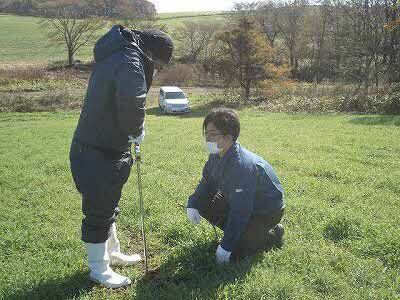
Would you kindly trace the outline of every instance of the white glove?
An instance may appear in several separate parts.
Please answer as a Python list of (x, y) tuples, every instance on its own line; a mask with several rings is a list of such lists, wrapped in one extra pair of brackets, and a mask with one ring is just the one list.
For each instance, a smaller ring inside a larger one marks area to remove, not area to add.
[(228, 263), (231, 255), (231, 252), (229, 252), (225, 250), (219, 245), (216, 252), (216, 263), (219, 265), (223, 264)]
[(144, 139), (145, 135), (145, 131), (143, 128), (142, 134), (139, 136), (135, 138), (134, 139), (132, 135), (129, 136), (129, 143), (133, 144), (137, 143), (141, 144)]
[(201, 220), (201, 217), (198, 210), (193, 208), (187, 208), (187, 215), (189, 220), (194, 224), (199, 224)]

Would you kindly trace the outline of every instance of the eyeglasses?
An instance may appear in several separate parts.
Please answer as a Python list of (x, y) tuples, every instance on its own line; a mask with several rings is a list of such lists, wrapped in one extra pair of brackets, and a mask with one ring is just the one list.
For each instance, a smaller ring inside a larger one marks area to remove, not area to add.
[(216, 140), (214, 139), (218, 136), (222, 136), (226, 135), (221, 133), (215, 132), (209, 132), (205, 131), (204, 134), (205, 138), (208, 140)]

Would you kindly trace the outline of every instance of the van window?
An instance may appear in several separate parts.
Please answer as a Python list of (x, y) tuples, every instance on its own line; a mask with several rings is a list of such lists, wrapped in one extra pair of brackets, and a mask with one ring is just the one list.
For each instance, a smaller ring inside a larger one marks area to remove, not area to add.
[(184, 93), (182, 92), (167, 92), (165, 98), (168, 99), (184, 99), (186, 98)]

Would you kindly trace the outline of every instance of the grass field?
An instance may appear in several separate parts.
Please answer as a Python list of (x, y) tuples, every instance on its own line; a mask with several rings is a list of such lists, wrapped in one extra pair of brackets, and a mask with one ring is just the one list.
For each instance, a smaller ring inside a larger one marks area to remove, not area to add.
[[(145, 277), (142, 265), (117, 270), (131, 277), (134, 284), (126, 290), (111, 291), (89, 283), (84, 249), (80, 240), (81, 203), (70, 176), (68, 156), (69, 143), (79, 114), (74, 112), (22, 114), (0, 113), (0, 299), (265, 299), (400, 299), (400, 184), (400, 118), (387, 116), (315, 115), (270, 114), (254, 109), (240, 111), (243, 130), (239, 141), (249, 149), (263, 156), (274, 166), (286, 190), (287, 212), (283, 222), (287, 232), (283, 249), (260, 254), (243, 262), (219, 268), (212, 263), (215, 246), (212, 228), (203, 222), (196, 228), (188, 223), (182, 206), (198, 181), (206, 158), (200, 127), (207, 107), (197, 106), (189, 116), (162, 116), (155, 107), (148, 110), (146, 139), (143, 145), (144, 161), (142, 165), (151, 269), (155, 270), (152, 276)], [(141, 251), (136, 175), (134, 168), (120, 202), (122, 212), (118, 221), (123, 249), (130, 252)]]
[[(8, 15), (4, 15), (0, 14), (0, 66), (2, 65), (47, 64), (56, 61), (67, 59), (66, 51), (59, 47), (49, 45), (44, 33), (39, 24), (39, 18)], [(92, 53), (93, 45), (79, 49), (76, 59), (89, 60), (92, 58)]]
[(165, 25), (169, 33), (173, 36), (173, 32), (175, 28), (183, 23), (183, 22), (188, 21), (211, 22), (218, 22), (222, 23), (227, 18), (227, 13), (219, 12), (189, 12), (185, 13), (169, 13), (159, 14), (159, 23)]
[[(132, 279), (133, 285), (125, 290), (111, 291), (92, 284), (88, 279), (86, 257), (80, 237), (81, 201), (70, 176), (68, 154), (70, 142), (79, 114), (69, 109), (80, 107), (87, 85), (89, 70), (48, 70), (44, 68), (8, 68), (0, 72), (0, 112), (0, 148), (0, 299), (325, 299), (400, 299), (400, 117), (373, 115), (293, 114), (271, 113), (255, 108), (241, 109), (242, 131), (240, 141), (244, 146), (267, 159), (275, 168), (286, 190), (287, 208), (283, 223), (287, 229), (283, 249), (276, 249), (224, 267), (216, 267), (213, 260), (217, 244), (211, 227), (204, 222), (195, 228), (187, 221), (184, 208), (200, 177), (202, 168), (207, 158), (201, 134), (202, 120), (208, 110), (223, 97), (221, 90), (193, 87), (185, 89), (193, 107), (192, 113), (184, 116), (165, 116), (156, 108), (157, 88), (153, 87), (149, 96), (146, 124), (147, 134), (143, 147), (144, 161), (142, 165), (151, 274), (145, 277), (142, 265), (117, 270)], [(0, 15), (0, 67), (43, 65), (66, 58), (63, 50), (48, 46), (36, 18)], [(138, 209), (136, 170), (134, 166), (120, 203), (122, 211), (118, 223), (123, 250), (136, 253), (142, 250)], [(180, 14), (160, 14), (160, 21), (171, 31), (185, 20), (224, 21), (225, 15), (217, 13), (184, 13)], [(314, 97), (309, 97), (308, 89), (302, 84), (298, 96), (320, 112), (329, 95), (341, 94), (336, 90), (319, 95), (313, 88)], [(76, 59), (91, 60), (92, 44), (77, 54)], [(291, 101), (283, 94), (278, 97), (284, 109), (290, 110)], [(36, 111), (53, 110), (57, 112), (27, 113), (11, 113), (7, 111)]]
[[(67, 59), (66, 51), (59, 47), (49, 45), (42, 29), (39, 24), (40, 18), (0, 14), (0, 66), (47, 64), (53, 62)], [(165, 25), (172, 35), (174, 28), (183, 22), (188, 20), (211, 21), (221, 21), (225, 18), (224, 14), (212, 12), (203, 12), (201, 13), (192, 13), (160, 14), (159, 16), (160, 20), (158, 22)], [(93, 43), (86, 46), (77, 51), (75, 58), (85, 61), (90, 61), (92, 58)]]

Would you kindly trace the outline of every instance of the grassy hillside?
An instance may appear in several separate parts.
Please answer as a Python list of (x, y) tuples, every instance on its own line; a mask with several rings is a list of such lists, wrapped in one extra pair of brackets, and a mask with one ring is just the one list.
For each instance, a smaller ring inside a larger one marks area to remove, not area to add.
[(175, 13), (169, 14), (167, 13), (159, 15), (159, 22), (167, 27), (169, 32), (173, 32), (175, 28), (183, 23), (183, 22), (188, 21), (212, 22), (222, 22), (227, 18), (227, 13), (221, 12), (187, 12), (183, 13)]
[[(39, 24), (40, 19), (33, 17), (26, 17), (0, 14), (0, 67), (5, 65), (46, 64), (53, 61), (66, 60), (66, 53), (62, 47), (49, 46), (45, 36)], [(166, 14), (161, 14), (159, 22), (166, 25), (169, 32), (173, 32), (174, 28), (186, 20), (212, 21), (222, 21), (226, 16), (220, 13), (214, 13), (203, 12), (201, 13), (188, 13)], [(92, 59), (92, 51), (93, 45), (88, 45), (77, 52), (76, 59), (87, 61)]]
[[(64, 50), (53, 46), (49, 46), (45, 36), (39, 24), (39, 18), (8, 15), (0, 15), (0, 66), (4, 64), (14, 64), (18, 65), (44, 63), (57, 60), (66, 59), (66, 54), (64, 54)], [(86, 59), (90, 59), (92, 50), (88, 47), (77, 53), (77, 58)]]

